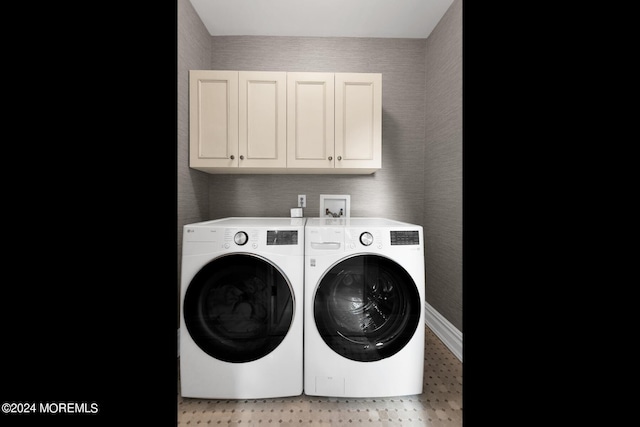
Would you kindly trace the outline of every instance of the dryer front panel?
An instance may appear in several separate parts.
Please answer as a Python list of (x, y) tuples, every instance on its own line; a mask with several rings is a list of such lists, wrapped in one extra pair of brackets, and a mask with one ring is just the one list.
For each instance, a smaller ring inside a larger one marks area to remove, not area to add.
[(337, 263), (322, 277), (317, 287), (313, 301), (313, 313), (316, 326), (321, 337), (331, 349), (346, 358), (357, 361), (366, 362), (378, 361), (394, 355), (402, 349), (412, 338), (418, 326), (421, 314), (421, 302), (416, 284), (407, 271), (397, 263), (383, 256), (371, 254), (352, 256)]
[(253, 255), (236, 253), (215, 259), (206, 265), (197, 273), (189, 284), (185, 294), (183, 310), (185, 324), (189, 334), (198, 347), (211, 356), (219, 360), (235, 363), (249, 362), (262, 358), (274, 350), (284, 339), (292, 325), (295, 301), (291, 285), (280, 269), (264, 258)]

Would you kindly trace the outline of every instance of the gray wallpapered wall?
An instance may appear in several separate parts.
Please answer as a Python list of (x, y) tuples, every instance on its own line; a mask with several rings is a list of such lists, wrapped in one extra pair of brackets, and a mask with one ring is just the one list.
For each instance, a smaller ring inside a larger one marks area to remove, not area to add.
[[(208, 174), (189, 168), (189, 69), (207, 69), (211, 62), (211, 37), (193, 8), (189, 0), (179, 0), (177, 6), (178, 23), (177, 30), (177, 49), (178, 53), (177, 64), (177, 97), (178, 101), (177, 116), (177, 194), (178, 245), (177, 250), (177, 298), (179, 302), (182, 243), (182, 233), (184, 225), (209, 219), (208, 192)], [(176, 312), (176, 323), (179, 327), (179, 308)]]
[(455, 0), (426, 42), (426, 127), (425, 144), (424, 209), (422, 224), (425, 231), (426, 300), (458, 329), (462, 330), (462, 141), (462, 0)]
[[(461, 137), (462, 133), (461, 112), (461, 0), (456, 0), (428, 39), (319, 38), (311, 37), (266, 37), (244, 36), (210, 37), (188, 0), (180, 0), (178, 14), (179, 121), (178, 150), (178, 214), (179, 240), (184, 223), (233, 216), (288, 216), (298, 194), (307, 194), (306, 217), (318, 216), (320, 194), (351, 194), (351, 216), (385, 217), (423, 225), (425, 230), (427, 301), (457, 328), (462, 331), (461, 286), (461, 203)], [(372, 175), (208, 175), (188, 168), (188, 69), (343, 72), (379, 72), (383, 78), (383, 168)]]
[(178, 47), (177, 70), (178, 77), (177, 88), (178, 107), (177, 116), (178, 123), (177, 148), (178, 214), (179, 241), (181, 246), (182, 239), (181, 230), (183, 225), (208, 219), (208, 174), (189, 168), (189, 69), (208, 69), (211, 62), (211, 37), (193, 8), (189, 0), (179, 0), (178, 5), (178, 26), (177, 43)]

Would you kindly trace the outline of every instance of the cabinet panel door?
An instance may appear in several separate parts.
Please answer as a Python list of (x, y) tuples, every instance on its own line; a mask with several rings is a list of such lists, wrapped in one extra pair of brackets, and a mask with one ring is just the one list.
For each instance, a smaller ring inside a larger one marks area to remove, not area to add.
[(233, 167), (238, 165), (238, 71), (190, 70), (190, 166), (195, 168), (204, 167)]
[(259, 72), (239, 71), (239, 167), (286, 167), (286, 148), (287, 144), (286, 125), (286, 72)]
[(287, 73), (287, 168), (333, 168), (335, 159), (334, 152), (334, 73)]
[(382, 120), (382, 75), (378, 73), (335, 73), (335, 117), (335, 142), (336, 168), (381, 168)]

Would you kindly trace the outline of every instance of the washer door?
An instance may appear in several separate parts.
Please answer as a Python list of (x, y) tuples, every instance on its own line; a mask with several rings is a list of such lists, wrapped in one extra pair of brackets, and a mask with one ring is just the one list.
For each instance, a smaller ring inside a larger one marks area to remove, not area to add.
[(267, 260), (259, 257), (245, 254), (234, 254), (215, 259), (201, 269), (195, 276), (189, 285), (185, 295), (183, 310), (186, 326), (190, 335), (196, 344), (209, 355), (220, 360), (236, 363), (253, 361), (263, 357), (272, 351), (282, 342), (291, 326), (294, 312), (294, 296), (290, 284), (282, 272)]
[(341, 355), (352, 360), (366, 362), (377, 361), (394, 355), (406, 345), (414, 334), (418, 325), (422, 306), (416, 285), (410, 275), (399, 265), (390, 259), (376, 255), (360, 255), (343, 260), (331, 268), (325, 275), (318, 286), (314, 300), (314, 317), (319, 333), (328, 346)]

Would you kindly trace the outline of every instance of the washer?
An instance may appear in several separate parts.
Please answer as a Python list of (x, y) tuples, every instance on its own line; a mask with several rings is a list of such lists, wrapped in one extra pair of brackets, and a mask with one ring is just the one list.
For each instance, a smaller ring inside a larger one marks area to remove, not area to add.
[(244, 399), (251, 398), (267, 398), (301, 395), (303, 390), (303, 290), (304, 232), (305, 218), (247, 218), (235, 217), (184, 225), (181, 279), (180, 354), (180, 371), (181, 393), (183, 397)]
[(424, 316), (423, 303), (425, 296), (423, 230), (421, 226), (380, 218), (354, 218), (334, 219), (312, 218), (307, 220), (305, 231), (305, 297), (304, 390), (309, 395), (343, 397), (376, 397), (422, 394), (424, 362)]

